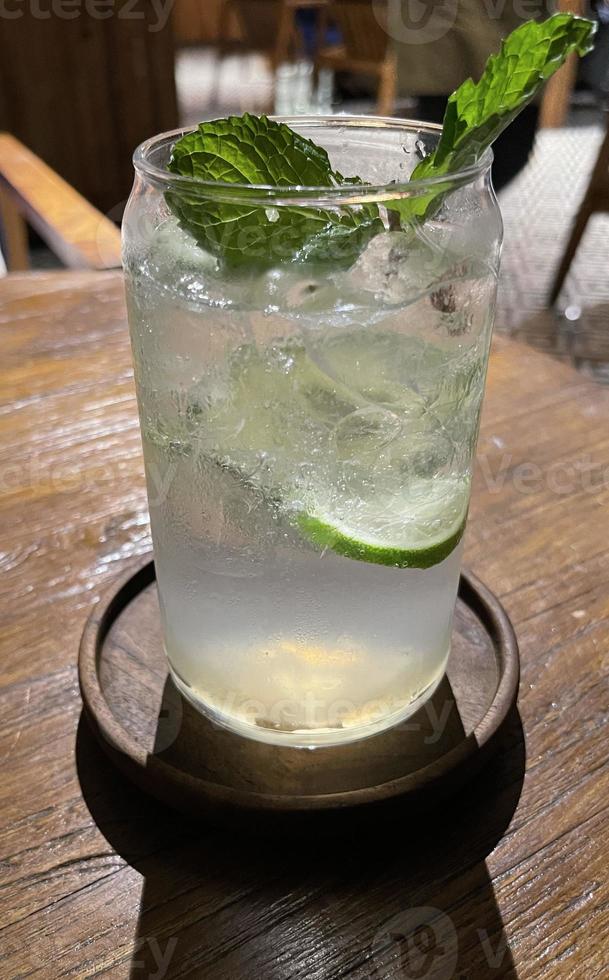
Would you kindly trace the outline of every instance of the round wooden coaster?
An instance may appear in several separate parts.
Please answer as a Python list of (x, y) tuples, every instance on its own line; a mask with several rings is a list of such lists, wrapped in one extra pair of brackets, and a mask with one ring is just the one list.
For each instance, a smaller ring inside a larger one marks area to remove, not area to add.
[(404, 723), (378, 735), (346, 745), (311, 750), (276, 746), (241, 737), (212, 724), (183, 698), (168, 675), (162, 640), (153, 562), (148, 563), (122, 576), (103, 596), (89, 617), (82, 638), (79, 661), (80, 686), (87, 717), (104, 750), (132, 780), (156, 797), (189, 814), (233, 813), (237, 807), (249, 815), (326, 812), (350, 808), (379, 809), (398, 797), (406, 798), (409, 808), (419, 808), (449, 793), (480, 768), (497, 741), (497, 737), (516, 701), (519, 677), (518, 646), (511, 623), (496, 597), (469, 573), (462, 573), (448, 673), (430, 701)]

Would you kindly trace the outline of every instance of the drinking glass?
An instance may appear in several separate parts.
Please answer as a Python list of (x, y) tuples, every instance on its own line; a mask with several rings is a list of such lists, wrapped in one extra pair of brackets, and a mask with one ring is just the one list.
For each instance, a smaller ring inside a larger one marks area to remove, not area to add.
[[(180, 691), (214, 722), (245, 736), (282, 745), (324, 746), (366, 737), (408, 719), (434, 692), (446, 669), (494, 310), (502, 225), (490, 178), (491, 151), (474, 166), (427, 181), (407, 180), (418, 161), (438, 143), (438, 126), (370, 117), (303, 117), (281, 120), (326, 149), (334, 169), (367, 182), (329, 188), (236, 186), (177, 176), (166, 169), (180, 130), (144, 142), (135, 153), (135, 181), (124, 219), (124, 266), (159, 597), (169, 669)], [(322, 259), (295, 256), (276, 234), (269, 259), (244, 239), (242, 264), (228, 263), (200, 246), (176, 218), (177, 204), (199, 201), (238, 205), (289, 236), (293, 221), (321, 215), (341, 226), (375, 213), (374, 231), (354, 254), (338, 240)], [(394, 202), (420, 217), (402, 222)]]

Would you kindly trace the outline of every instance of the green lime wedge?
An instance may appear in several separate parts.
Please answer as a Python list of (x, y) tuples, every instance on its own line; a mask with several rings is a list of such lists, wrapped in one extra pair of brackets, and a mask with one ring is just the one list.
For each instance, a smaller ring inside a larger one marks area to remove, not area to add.
[(300, 513), (295, 520), (300, 532), (319, 549), (330, 549), (341, 555), (357, 560), (399, 568), (413, 568), (426, 569), (444, 560), (454, 549), (462, 538), (466, 523), (468, 502), (468, 489), (464, 482), (441, 480), (420, 482), (411, 496), (410, 507), (406, 498), (397, 496), (385, 501), (354, 502), (334, 513), (322, 508), (315, 508), (312, 513)]
[(298, 519), (298, 525), (302, 533), (314, 544), (321, 549), (330, 549), (339, 554), (357, 560), (399, 568), (410, 568), (427, 569), (439, 563), (450, 555), (461, 539), (465, 528), (465, 519), (452, 535), (426, 547), (409, 549), (386, 546), (373, 540), (361, 541), (348, 536), (345, 532), (308, 515), (301, 515)]

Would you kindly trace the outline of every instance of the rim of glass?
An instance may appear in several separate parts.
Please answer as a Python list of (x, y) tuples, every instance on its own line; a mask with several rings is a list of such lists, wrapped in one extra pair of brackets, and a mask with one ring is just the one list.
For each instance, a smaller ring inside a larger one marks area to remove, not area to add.
[[(489, 170), (493, 160), (493, 151), (488, 147), (477, 162), (464, 168), (433, 177), (374, 185), (343, 185), (332, 187), (297, 185), (284, 186), (213, 181), (172, 173), (152, 162), (150, 156), (159, 146), (196, 130), (197, 126), (186, 126), (167, 131), (150, 138), (140, 144), (133, 153), (133, 164), (137, 173), (161, 188), (205, 192), (208, 197), (227, 202), (243, 201), (268, 203), (269, 199), (279, 205), (299, 205), (305, 200), (322, 205), (377, 203), (416, 196), (434, 187), (449, 185), (451, 190), (469, 183)], [(270, 116), (274, 121), (304, 128), (349, 128), (353, 130), (383, 128), (433, 135), (442, 133), (442, 125), (409, 119), (344, 114), (328, 116), (314, 115)]]

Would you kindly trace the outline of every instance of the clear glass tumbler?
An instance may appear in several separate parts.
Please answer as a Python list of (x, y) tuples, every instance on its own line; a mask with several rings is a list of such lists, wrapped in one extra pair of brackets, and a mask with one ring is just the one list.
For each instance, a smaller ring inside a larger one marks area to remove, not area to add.
[[(432, 180), (407, 182), (415, 164), (437, 144), (438, 127), (370, 117), (308, 117), (283, 120), (326, 149), (334, 168), (368, 183), (321, 189), (298, 187), (236, 187), (175, 176), (165, 169), (179, 131), (144, 142), (135, 155), (135, 182), (124, 220), (124, 262), (156, 568), (167, 656), (175, 683), (199, 710), (236, 733), (282, 745), (324, 746), (368, 736), (406, 719), (430, 697), (445, 673), (494, 310), (502, 225), (490, 178), (491, 151), (476, 166)], [(379, 210), (374, 234), (355, 258), (336, 252), (314, 262), (283, 256), (279, 238), (273, 261), (229, 269), (190, 238), (167, 203), (168, 194), (176, 201), (205, 198), (248, 206), (270, 224), (324, 211), (338, 221), (370, 208)], [(390, 202), (405, 199), (424, 209), (431, 196), (437, 201), (426, 220), (400, 228)]]

